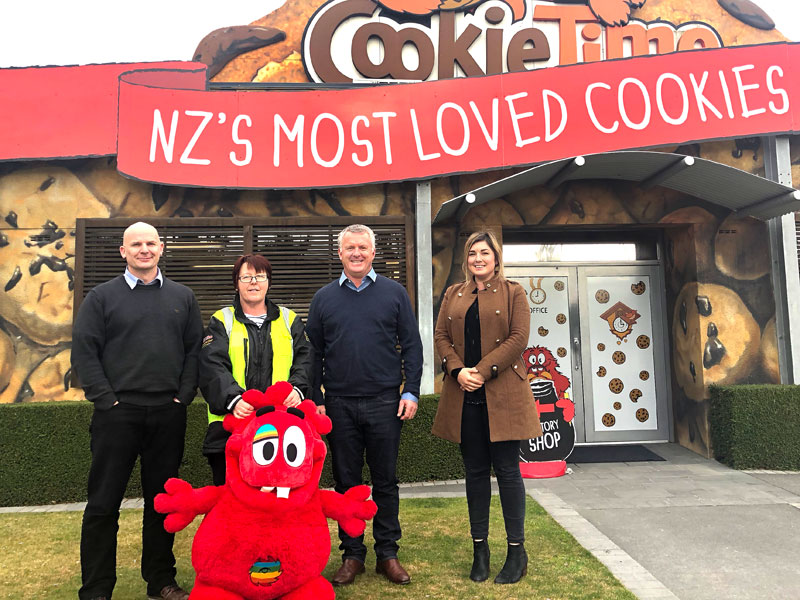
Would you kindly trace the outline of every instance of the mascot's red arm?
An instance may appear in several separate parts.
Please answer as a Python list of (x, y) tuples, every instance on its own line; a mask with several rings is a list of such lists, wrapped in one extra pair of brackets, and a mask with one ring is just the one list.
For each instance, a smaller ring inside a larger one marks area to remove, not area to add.
[(197, 515), (208, 513), (218, 501), (224, 491), (224, 487), (208, 486), (194, 490), (188, 482), (175, 478), (170, 478), (165, 484), (165, 493), (157, 494), (154, 500), (154, 507), (157, 512), (167, 513), (164, 524), (164, 529), (172, 534), (188, 526)]
[(364, 484), (350, 489), (343, 495), (333, 491), (325, 490), (320, 491), (323, 512), (326, 517), (337, 521), (348, 535), (356, 537), (364, 533), (365, 527), (365, 520), (373, 518), (378, 510), (375, 502), (368, 499), (370, 495), (370, 488)]

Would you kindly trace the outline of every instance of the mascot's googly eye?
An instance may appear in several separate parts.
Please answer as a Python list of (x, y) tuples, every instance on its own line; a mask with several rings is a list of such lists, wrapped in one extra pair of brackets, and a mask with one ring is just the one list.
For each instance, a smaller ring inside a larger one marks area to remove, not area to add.
[(264, 466), (271, 464), (277, 455), (278, 441), (279, 436), (275, 427), (270, 424), (266, 424), (259, 427), (254, 437), (252, 450), (254, 459), (257, 464)]
[(536, 356), (532, 354), (528, 357), (528, 361), (531, 365), (535, 364), (536, 360)]
[(537, 361), (539, 365), (544, 365), (546, 358), (544, 354), (538, 354), (536, 358)]
[(285, 431), (283, 442), (284, 457), (288, 466), (293, 467), (297, 467), (302, 464), (306, 453), (306, 439), (302, 430), (296, 426), (291, 426)]

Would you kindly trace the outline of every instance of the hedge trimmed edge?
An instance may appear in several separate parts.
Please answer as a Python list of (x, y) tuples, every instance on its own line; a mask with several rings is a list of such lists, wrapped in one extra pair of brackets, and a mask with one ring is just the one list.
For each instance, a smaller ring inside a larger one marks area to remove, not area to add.
[(711, 386), (710, 434), (715, 457), (720, 461), (736, 469), (800, 470), (800, 387), (792, 385), (739, 385), (735, 386)]
[[(20, 506), (85, 501), (88, 472), (91, 461), (89, 427), (94, 406), (88, 402), (29, 403), (0, 405), (3, 429), (0, 439), (0, 506)], [(463, 478), (463, 465), (457, 445), (433, 437), (430, 432), (438, 400), (438, 396), (425, 396), (420, 399), (419, 408), (415, 418), (403, 425), (397, 473), (400, 482), (408, 482)], [(211, 472), (201, 450), (207, 424), (206, 404), (197, 399), (188, 409), (186, 443), (180, 476), (195, 486), (211, 485)], [(141, 488), (137, 464), (125, 497), (141, 497)], [(321, 487), (331, 487), (333, 483), (328, 457), (322, 476)]]

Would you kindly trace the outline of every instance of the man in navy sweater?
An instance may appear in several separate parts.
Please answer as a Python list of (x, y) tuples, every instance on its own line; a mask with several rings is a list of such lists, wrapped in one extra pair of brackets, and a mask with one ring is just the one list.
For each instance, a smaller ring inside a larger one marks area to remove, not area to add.
[[(417, 324), (406, 289), (396, 282), (376, 274), (372, 266), (376, 251), (374, 231), (363, 225), (351, 225), (339, 233), (338, 252), (344, 271), (338, 279), (318, 290), (311, 303), (306, 331), (315, 350), (315, 400), (320, 410), (331, 418), (333, 427), (328, 439), (331, 449), (335, 490), (342, 493), (361, 483), (365, 451), (373, 486), (372, 495), (379, 508), (373, 522), (377, 571), (393, 583), (407, 584), (411, 579), (396, 557), (401, 533), (398, 516), (399, 502), (396, 468), (402, 422), (413, 418), (416, 412), (422, 371), (422, 346)], [(339, 529), (344, 562), (332, 579), (333, 585), (348, 585), (365, 569), (366, 548), (362, 537), (352, 538)], [(320, 380), (325, 389), (324, 404), (319, 387)], [(399, 390), (404, 374), (405, 380), (402, 396)]]
[(153, 500), (169, 477), (176, 477), (183, 454), (186, 425), (186, 406), (192, 402), (197, 388), (198, 360), (203, 328), (199, 307), (192, 290), (164, 277), (157, 266), (164, 247), (154, 227), (140, 222), (126, 228), (120, 252), (127, 265), (125, 273), (92, 289), (81, 305), (73, 327), (72, 363), (87, 397), (95, 406), (90, 428), (92, 460), (88, 483), (88, 500), (82, 522), (81, 549), (82, 586), (78, 593), (81, 600), (101, 600), (110, 598), (116, 581), (116, 552), (119, 508), (137, 457), (141, 457), (141, 479), (145, 503), (143, 521), (141, 570), (150, 599), (185, 600), (189, 596), (175, 581), (174, 535), (163, 530), (164, 516), (154, 511)]

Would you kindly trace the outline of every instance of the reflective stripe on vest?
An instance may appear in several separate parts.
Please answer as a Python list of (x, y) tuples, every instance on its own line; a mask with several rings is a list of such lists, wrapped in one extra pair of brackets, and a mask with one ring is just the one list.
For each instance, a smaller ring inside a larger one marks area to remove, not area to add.
[[(276, 319), (270, 323), (270, 337), (272, 349), (272, 383), (288, 380), (293, 360), (293, 340), (291, 334), (291, 326), (297, 314), (285, 307), (280, 306), (281, 319)], [(249, 357), (247, 326), (235, 319), (234, 307), (226, 307), (215, 312), (213, 317), (223, 323), (229, 339), (229, 357), (231, 361), (232, 373), (234, 379), (240, 387), (246, 389), (246, 370)], [(209, 407), (208, 412), (209, 423), (223, 420), (224, 416), (212, 414)]]

